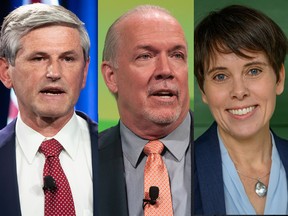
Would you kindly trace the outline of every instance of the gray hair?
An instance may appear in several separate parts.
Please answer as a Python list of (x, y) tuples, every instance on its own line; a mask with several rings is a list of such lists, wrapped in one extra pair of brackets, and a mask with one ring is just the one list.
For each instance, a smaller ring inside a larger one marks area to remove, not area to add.
[(104, 47), (103, 52), (102, 61), (109, 61), (112, 65), (112, 66), (116, 68), (118, 67), (117, 60), (117, 52), (119, 45), (120, 35), (120, 31), (121, 30), (117, 29), (117, 25), (124, 20), (132, 15), (137, 14), (143, 15), (148, 14), (152, 12), (158, 12), (163, 13), (172, 17), (173, 17), (169, 11), (165, 9), (158, 6), (152, 5), (140, 5), (130, 10), (118, 18), (109, 28), (106, 35)]
[(85, 28), (84, 24), (75, 14), (61, 6), (55, 5), (48, 5), (39, 3), (22, 6), (14, 10), (4, 19), (1, 30), (0, 45), (0, 57), (6, 58), (11, 65), (15, 65), (15, 60), (17, 52), (22, 48), (20, 42), (21, 38), (33, 30), (44, 26), (55, 25), (62, 25), (77, 29), (80, 35), (81, 45), (83, 49), (84, 57), (85, 62), (89, 58), (90, 46), (90, 40), (86, 29)]

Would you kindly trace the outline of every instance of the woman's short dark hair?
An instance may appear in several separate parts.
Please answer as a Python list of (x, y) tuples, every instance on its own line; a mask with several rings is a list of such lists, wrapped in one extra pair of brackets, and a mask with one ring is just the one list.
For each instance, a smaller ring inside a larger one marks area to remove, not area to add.
[(262, 52), (267, 56), (268, 60), (275, 72), (278, 83), (279, 77), (279, 72), (284, 61), (288, 48), (287, 38), (279, 26), (270, 18), (261, 12), (254, 9), (238, 5), (231, 5), (220, 10), (212, 12), (198, 24), (194, 32), (194, 73), (201, 89), (203, 92), (204, 76), (204, 72), (209, 68), (210, 60), (215, 57), (216, 52), (225, 53), (234, 53), (240, 57), (251, 58), (242, 51), (255, 52)]

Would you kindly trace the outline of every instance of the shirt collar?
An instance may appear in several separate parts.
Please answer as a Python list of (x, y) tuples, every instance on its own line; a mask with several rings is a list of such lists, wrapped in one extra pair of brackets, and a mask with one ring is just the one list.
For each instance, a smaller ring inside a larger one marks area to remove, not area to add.
[(186, 117), (182, 123), (171, 133), (162, 139), (160, 139), (160, 140), (177, 160), (180, 161), (182, 160), (188, 147), (190, 142), (191, 142), (190, 138), (191, 122), (190, 114), (188, 113)]
[[(186, 117), (182, 123), (171, 133), (165, 137), (161, 139), (159, 139), (165, 146), (174, 157), (179, 161), (183, 158), (188, 147), (190, 142), (190, 138), (191, 122), (190, 114), (188, 113)], [(120, 131), (122, 143), (123, 153), (133, 167), (137, 167), (137, 163), (145, 145), (149, 140), (143, 139), (135, 134), (123, 124), (120, 119)]]
[(46, 137), (42, 135), (24, 123), (21, 117), (21, 114), (19, 114), (16, 123), (16, 138), (19, 145), (28, 162), (31, 164), (35, 157), (42, 142), (45, 140), (54, 138), (62, 145), (64, 149), (70, 157), (74, 160), (76, 156), (79, 144), (80, 134), (79, 136), (80, 130), (76, 130), (79, 126), (75, 112), (71, 118), (67, 123), (55, 136), (51, 137)]
[(120, 130), (122, 146), (124, 156), (125, 156), (132, 165), (134, 167), (138, 166), (137, 165), (138, 160), (142, 152), (145, 145), (148, 141), (148, 140), (143, 139), (138, 136), (135, 134), (123, 124), (121, 120), (120, 121)]

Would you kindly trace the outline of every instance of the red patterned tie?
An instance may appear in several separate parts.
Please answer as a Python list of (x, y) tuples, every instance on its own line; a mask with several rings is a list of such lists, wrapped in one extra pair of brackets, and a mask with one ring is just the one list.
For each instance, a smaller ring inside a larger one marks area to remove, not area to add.
[(76, 215), (74, 205), (72, 194), (70, 188), (69, 183), (61, 166), (59, 158), (59, 155), (63, 149), (62, 145), (55, 139), (51, 139), (43, 142), (38, 150), (44, 154), (46, 159), (44, 167), (43, 176), (52, 176), (56, 183), (56, 189), (52, 190), (46, 189), (44, 193), (45, 193), (45, 216), (72, 216)]
[(164, 162), (160, 154), (164, 150), (164, 145), (160, 141), (156, 140), (155, 141), (151, 141), (145, 145), (144, 149), (144, 153), (148, 156), (145, 166), (144, 173), (144, 193), (145, 199), (149, 199), (149, 188), (152, 186), (157, 186), (159, 189), (159, 196), (156, 201), (156, 204), (152, 205), (149, 204), (145, 206), (144, 211), (144, 216), (159, 216), (157, 215), (173, 216), (173, 212), (171, 196), (169, 180), (168, 173)]

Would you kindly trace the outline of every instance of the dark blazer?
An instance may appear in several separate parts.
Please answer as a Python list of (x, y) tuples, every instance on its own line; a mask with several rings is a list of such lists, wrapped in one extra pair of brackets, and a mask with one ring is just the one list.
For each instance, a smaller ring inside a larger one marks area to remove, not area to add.
[[(124, 164), (120, 131), (120, 126), (118, 122), (117, 126), (108, 129), (104, 131), (99, 134), (99, 196), (99, 215), (112, 216), (116, 215), (119, 216), (128, 216), (129, 211), (128, 210), (127, 194), (125, 177), (124, 172)], [(193, 117), (191, 112), (191, 117), (191, 143), (193, 140)], [(193, 144), (191, 147), (192, 157), (193, 155)]]
[[(14, 216), (21, 215), (18, 186), (17, 178), (16, 163), (15, 138), (15, 126), (16, 120), (12, 122), (0, 131), (0, 214), (7, 216)], [(93, 179), (93, 207), (94, 215), (97, 215), (98, 207), (98, 199), (96, 195), (98, 194), (97, 181), (98, 171), (98, 151), (97, 147), (98, 139), (98, 125), (90, 119), (83, 113), (77, 111), (77, 114), (86, 120), (88, 124), (90, 134), (91, 142), (92, 161)]]
[[(194, 182), (194, 193), (195, 209), (194, 213), (197, 215), (226, 215), (226, 210), (224, 196), (224, 186), (222, 168), (222, 164), (220, 148), (219, 142), (217, 134), (217, 125), (215, 121), (210, 128), (194, 142), (195, 153)], [(284, 167), (285, 167), (286, 175), (288, 174), (288, 141), (280, 138), (273, 133), (276, 145), (279, 155)]]

